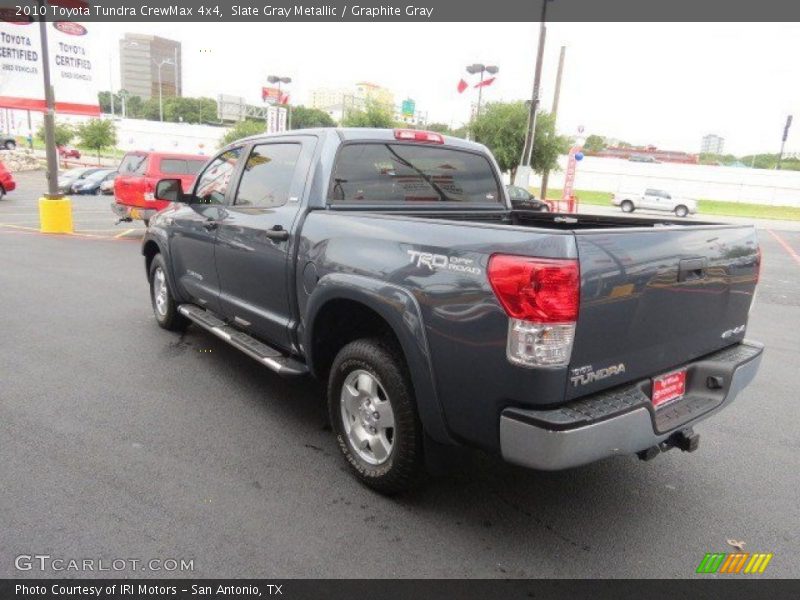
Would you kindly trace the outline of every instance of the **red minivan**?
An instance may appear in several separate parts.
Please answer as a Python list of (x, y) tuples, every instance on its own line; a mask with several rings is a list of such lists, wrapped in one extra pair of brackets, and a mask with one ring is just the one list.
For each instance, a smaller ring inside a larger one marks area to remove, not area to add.
[(168, 206), (168, 202), (155, 200), (154, 193), (157, 182), (164, 178), (177, 178), (181, 180), (185, 193), (190, 191), (196, 175), (207, 161), (207, 157), (200, 155), (179, 154), (162, 152), (134, 151), (126, 154), (118, 167), (118, 175), (114, 182), (114, 191), (115, 201), (112, 205), (113, 211), (122, 219), (139, 219), (148, 224), (150, 218), (157, 212)]
[(12, 191), (16, 188), (16, 184), (12, 176), (11, 172), (7, 170), (7, 169), (1, 161), (0, 164), (0, 200), (8, 192)]

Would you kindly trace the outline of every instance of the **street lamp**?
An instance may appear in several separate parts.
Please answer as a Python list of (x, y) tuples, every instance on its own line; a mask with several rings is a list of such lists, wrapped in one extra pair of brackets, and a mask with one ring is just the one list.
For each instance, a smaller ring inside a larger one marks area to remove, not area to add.
[(159, 95), (159, 117), (161, 122), (163, 122), (163, 89), (162, 80), (161, 69), (165, 64), (170, 65), (176, 64), (170, 59), (163, 59), (160, 61), (156, 61), (155, 59), (151, 59), (154, 65), (156, 65), (158, 73)]
[(499, 67), (492, 65), (488, 66), (480, 63), (475, 63), (466, 67), (466, 71), (470, 74), (480, 73), (480, 82), (478, 86), (479, 91), (478, 96), (478, 101), (476, 111), (476, 118), (480, 115), (484, 74), (488, 72), (489, 74), (494, 75), (499, 72)]
[[(280, 104), (281, 100), (281, 84), (289, 84), (293, 81), (290, 77), (270, 75), (267, 78), (268, 82), (272, 84), (277, 84), (279, 93), (278, 103)], [(287, 129), (291, 131), (291, 106), (287, 101)]]

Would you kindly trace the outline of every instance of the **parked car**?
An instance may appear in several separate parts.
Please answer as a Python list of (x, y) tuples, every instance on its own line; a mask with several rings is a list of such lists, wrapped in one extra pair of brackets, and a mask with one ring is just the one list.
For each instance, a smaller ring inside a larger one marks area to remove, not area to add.
[(509, 185), (507, 189), (512, 208), (522, 210), (533, 210), (543, 212), (549, 211), (548, 205), (544, 202), (535, 198), (529, 191), (519, 186)]
[[(398, 492), (410, 486), (436, 448), (461, 444), (500, 454), (507, 461), (539, 469), (565, 469), (617, 454), (637, 453), (646, 460), (673, 447), (692, 452), (698, 445), (695, 424), (728, 406), (757, 373), (763, 346), (743, 339), (759, 272), (760, 256), (755, 229), (748, 225), (687, 224), (683, 221), (574, 214), (567, 221), (531, 211), (511, 210), (496, 162), (483, 145), (422, 130), (313, 129), (253, 137), (233, 143), (211, 159), (188, 194), (181, 179), (164, 179), (155, 184), (155, 197), (169, 207), (152, 217), (142, 247), (155, 319), (165, 329), (180, 330), (192, 322), (282, 376), (313, 375), (326, 383), (329, 417), (342, 454), (356, 478), (384, 493)], [(172, 386), (191, 374), (175, 371)]]
[(118, 175), (118, 171), (112, 171), (101, 183), (99, 189), (103, 195), (113, 195), (114, 191), (114, 184), (115, 180)]
[(58, 179), (58, 187), (60, 192), (65, 193), (71, 193), (73, 183), (83, 179), (92, 174), (102, 169), (99, 167), (80, 167), (60, 172)]
[(6, 135), (2, 135), (4, 136), (0, 136), (0, 148), (7, 150), (12, 150), (16, 149), (17, 143), (15, 137)]
[(102, 195), (101, 186), (106, 181), (113, 181), (113, 177), (117, 172), (110, 169), (100, 169), (85, 177), (74, 182), (71, 187), (71, 192), (75, 194), (87, 195), (86, 194)]
[(168, 203), (156, 200), (154, 196), (155, 186), (160, 178), (179, 178), (186, 192), (190, 189), (197, 173), (207, 163), (207, 157), (200, 155), (194, 155), (156, 152), (128, 152), (123, 158), (118, 169), (118, 175), (114, 182), (115, 201), (112, 205), (112, 210), (123, 220), (140, 219), (147, 224), (152, 216), (160, 210), (166, 207)]
[(656, 158), (652, 156), (642, 155), (632, 155), (627, 159), (631, 162), (655, 163), (660, 163)]
[(64, 146), (57, 146), (57, 151), (60, 158), (65, 159), (69, 158), (80, 159), (82, 155), (78, 149)]
[(16, 183), (11, 173), (5, 166), (1, 161), (0, 163), (0, 199), (2, 199), (6, 193), (13, 191), (16, 187)]
[(632, 192), (620, 192), (612, 194), (612, 202), (615, 206), (619, 206), (623, 212), (630, 213), (637, 209), (645, 209), (672, 212), (679, 217), (685, 217), (690, 214), (695, 214), (697, 210), (697, 204), (695, 200), (687, 198), (675, 196), (664, 190), (649, 188), (642, 193)]

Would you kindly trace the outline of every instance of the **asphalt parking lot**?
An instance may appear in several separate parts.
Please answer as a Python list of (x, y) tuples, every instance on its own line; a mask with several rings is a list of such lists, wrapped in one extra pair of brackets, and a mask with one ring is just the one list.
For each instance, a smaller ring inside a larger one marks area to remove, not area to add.
[(765, 265), (747, 335), (768, 346), (759, 376), (732, 407), (698, 427), (702, 448), (691, 456), (674, 450), (647, 464), (627, 456), (556, 474), (527, 471), (474, 451), (466, 454), (452, 474), (431, 479), (412, 494), (390, 500), (365, 489), (348, 474), (327, 427), (321, 387), (311, 381), (283, 380), (217, 339), (193, 327), (182, 336), (159, 329), (152, 316), (139, 244), (142, 225), (115, 225), (108, 198), (74, 198), (77, 236), (48, 236), (37, 233), (36, 199), (44, 188), (42, 173), (19, 175), (20, 189), (0, 201), (0, 340), (0, 577), (33, 577), (80, 574), (15, 570), (16, 555), (43, 554), (70, 559), (193, 559), (193, 572), (113, 572), (122, 576), (266, 577), (691, 577), (706, 552), (733, 552), (725, 540), (744, 541), (746, 551), (775, 554), (763, 577), (798, 576), (800, 428), (797, 376), (800, 371), (800, 233), (775, 224), (759, 231)]

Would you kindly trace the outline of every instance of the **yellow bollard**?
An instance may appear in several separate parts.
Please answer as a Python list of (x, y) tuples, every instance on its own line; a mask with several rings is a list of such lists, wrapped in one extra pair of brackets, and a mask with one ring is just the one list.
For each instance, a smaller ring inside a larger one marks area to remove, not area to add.
[(54, 199), (40, 196), (39, 201), (40, 233), (73, 233), (73, 225), (71, 209), (71, 202), (70, 198), (66, 196)]

